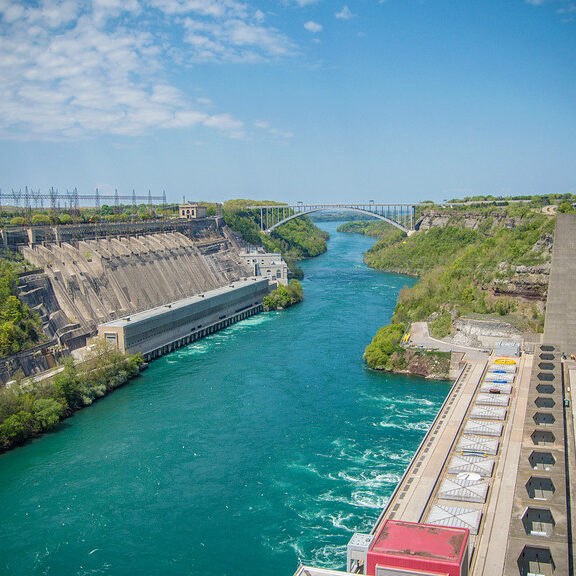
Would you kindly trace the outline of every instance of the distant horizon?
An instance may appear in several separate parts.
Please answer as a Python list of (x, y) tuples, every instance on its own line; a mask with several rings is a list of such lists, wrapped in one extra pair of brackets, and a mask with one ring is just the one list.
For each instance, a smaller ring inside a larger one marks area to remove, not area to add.
[[(576, 195), (571, 193), (561, 194), (532, 195), (528, 198), (519, 198), (526, 195), (505, 196), (493, 197), (487, 200), (487, 195), (479, 195), (475, 197), (452, 198), (439, 201), (425, 200), (417, 200), (413, 202), (392, 201), (380, 202), (372, 199), (367, 201), (359, 200), (333, 202), (303, 202), (306, 205), (325, 204), (331, 206), (333, 211), (339, 211), (335, 204), (358, 204), (362, 205), (379, 204), (385, 204), (398, 205), (402, 204), (417, 205), (442, 205), (456, 203), (468, 203), (473, 204), (503, 202), (530, 202), (529, 198), (550, 197), (555, 200), (572, 199), (567, 197)], [(302, 201), (290, 200), (272, 200), (268, 198), (257, 199), (251, 198), (228, 198), (222, 202), (216, 202), (200, 198), (196, 199), (189, 198), (172, 201), (167, 196), (165, 204), (170, 205), (186, 203), (197, 203), (218, 204), (222, 205), (228, 201), (241, 200), (247, 200), (257, 202), (275, 202), (296, 205)], [(116, 204), (110, 202), (102, 192), (103, 199), (99, 206), (79, 203), (78, 209), (90, 210), (100, 208), (104, 206), (131, 206), (132, 202), (128, 200), (131, 196), (125, 195), (124, 200)], [(20, 200), (20, 205), (6, 202), (6, 194), (0, 194), (0, 209), (21, 210), (25, 209), (23, 193)], [(64, 205), (71, 197), (64, 195), (58, 197), (60, 201), (57, 210), (62, 211), (73, 210), (77, 208)], [(30, 197), (30, 210), (35, 211), (46, 211), (51, 209), (51, 205), (39, 206), (35, 205), (33, 197)], [(147, 195), (137, 195), (141, 198), (136, 204), (137, 206), (148, 205), (147, 201), (143, 201)], [(150, 205), (157, 206), (163, 206), (162, 202), (155, 201)], [(46, 194), (39, 188), (39, 193)], [(123, 196), (119, 193), (120, 198)]]
[(293, 198), (306, 202), (333, 203), (349, 201), (414, 202), (423, 197), (432, 201), (481, 195), (508, 196), (576, 193), (576, 138), (576, 0), (530, 0), (461, 2), (457, 0), (245, 0), (37, 0), (0, 1), (0, 188), (5, 191), (22, 188), (94, 191), (159, 195), (166, 189), (168, 202), (179, 202), (183, 196), (221, 203), (227, 198), (278, 199)]

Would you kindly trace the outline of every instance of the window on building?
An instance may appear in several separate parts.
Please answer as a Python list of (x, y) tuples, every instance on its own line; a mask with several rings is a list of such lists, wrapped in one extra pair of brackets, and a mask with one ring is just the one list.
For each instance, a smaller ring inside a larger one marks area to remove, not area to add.
[(116, 348), (118, 345), (117, 334), (115, 333), (106, 333), (104, 334), (105, 338), (105, 341), (110, 344), (114, 345)]

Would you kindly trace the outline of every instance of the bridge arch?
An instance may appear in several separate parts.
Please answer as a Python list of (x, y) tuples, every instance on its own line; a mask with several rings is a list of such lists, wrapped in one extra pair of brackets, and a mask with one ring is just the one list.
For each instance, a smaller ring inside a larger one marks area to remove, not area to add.
[[(347, 211), (351, 211), (368, 215), (386, 222), (393, 226), (398, 228), (404, 232), (409, 234), (409, 229), (397, 222), (387, 217), (365, 209), (352, 207), (339, 207), (338, 210)], [(265, 231), (266, 233), (270, 233), (287, 222), (296, 218), (316, 212), (327, 210), (334, 210), (334, 208), (324, 207), (318, 207), (293, 214), (276, 223)]]

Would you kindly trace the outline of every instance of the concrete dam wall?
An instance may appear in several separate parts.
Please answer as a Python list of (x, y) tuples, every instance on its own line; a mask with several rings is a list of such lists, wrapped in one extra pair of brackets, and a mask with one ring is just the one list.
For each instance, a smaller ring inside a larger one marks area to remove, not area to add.
[(71, 324), (76, 324), (86, 332), (94, 332), (97, 325), (123, 316), (152, 308), (220, 287), (252, 273), (240, 258), (237, 243), (224, 227), (213, 225), (207, 228), (203, 225), (201, 237), (195, 238), (177, 231), (64, 242), (57, 244), (39, 244), (20, 247), (21, 252), (31, 263), (44, 269), (59, 305)]

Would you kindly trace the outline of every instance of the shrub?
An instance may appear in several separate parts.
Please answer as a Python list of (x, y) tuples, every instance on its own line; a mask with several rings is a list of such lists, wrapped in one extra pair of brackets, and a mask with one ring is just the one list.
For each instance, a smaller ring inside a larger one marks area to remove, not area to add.
[(289, 307), (303, 300), (303, 291), (302, 286), (299, 281), (292, 279), (287, 286), (280, 284), (277, 289), (271, 291), (263, 300), (264, 309), (267, 310), (283, 308)]
[(405, 331), (405, 325), (400, 322), (395, 324), (390, 324), (379, 329), (371, 342), (365, 349), (364, 357), (368, 365), (375, 369), (390, 369), (390, 363), (392, 354), (396, 351), (401, 351), (399, 344)]
[(44, 214), (35, 214), (31, 219), (31, 224), (34, 225), (50, 225), (50, 217)]
[(451, 334), (452, 326), (452, 318), (450, 313), (447, 312), (442, 314), (429, 323), (429, 330), (432, 337), (437, 338), (443, 338)]

